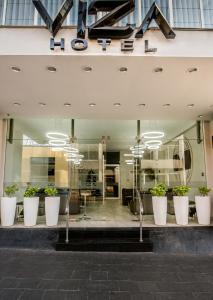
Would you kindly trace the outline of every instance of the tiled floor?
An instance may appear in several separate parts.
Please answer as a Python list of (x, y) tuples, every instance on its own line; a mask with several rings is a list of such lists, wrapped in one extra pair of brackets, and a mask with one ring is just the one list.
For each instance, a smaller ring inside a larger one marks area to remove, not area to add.
[[(83, 214), (83, 208), (81, 214), (77, 215), (71, 215), (69, 219), (70, 227), (138, 227), (139, 225), (138, 217), (131, 214), (127, 206), (122, 206), (119, 200), (113, 199), (107, 199), (104, 204), (101, 202), (98, 203), (96, 202), (89, 203), (87, 207), (87, 214), (92, 218), (88, 220), (80, 220), (80, 218)], [(143, 225), (147, 227), (154, 226), (154, 220), (153, 215), (144, 215), (143, 220)], [(167, 227), (176, 226), (175, 216), (168, 214), (167, 219)], [(37, 227), (45, 227), (45, 217), (43, 216), (38, 217)], [(66, 224), (66, 216), (60, 216), (59, 219), (58, 227), (64, 227)], [(193, 219), (189, 217), (189, 226), (199, 226), (196, 217)], [(23, 221), (21, 221), (17, 223), (16, 222), (15, 227), (23, 227)]]
[(4, 250), (0, 249), (0, 300), (69, 300), (144, 300), (180, 300), (196, 300), (213, 299), (213, 256), (180, 255), (166, 255), (138, 253), (79, 253), (46, 251), (12, 250)]

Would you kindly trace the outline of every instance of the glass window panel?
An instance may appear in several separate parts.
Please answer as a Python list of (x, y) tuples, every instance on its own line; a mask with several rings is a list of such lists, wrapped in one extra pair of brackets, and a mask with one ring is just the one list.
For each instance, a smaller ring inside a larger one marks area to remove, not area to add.
[[(167, 20), (169, 21), (169, 13), (168, 0), (158, 0), (156, 1), (155, 1), (161, 10)], [(142, 0), (142, 21), (151, 7), (153, 3), (153, 0)], [(151, 24), (152, 27), (156, 27), (157, 26), (154, 20)]]
[(204, 20), (204, 24), (205, 28), (213, 28), (213, 1), (211, 0), (203, 0), (203, 8)]
[(2, 18), (3, 8), (3, 4), (4, 0), (0, 0), (0, 24), (2, 24)]
[[(64, 1), (65, 0), (43, 0), (41, 1), (43, 5), (44, 5), (48, 13), (51, 17), (53, 19), (54, 19), (58, 12), (61, 6)], [(38, 19), (38, 25), (45, 25), (42, 19), (39, 14)], [(65, 23), (66, 25), (66, 21), (65, 19)]]
[(7, 2), (6, 17), (5, 24), (8, 25), (33, 25), (34, 23), (34, 6), (31, 0), (8, 0)]
[(200, 1), (198, 0), (173, 0), (173, 11), (174, 25), (175, 27), (190, 28), (200, 28), (201, 26), (201, 20), (200, 5)]

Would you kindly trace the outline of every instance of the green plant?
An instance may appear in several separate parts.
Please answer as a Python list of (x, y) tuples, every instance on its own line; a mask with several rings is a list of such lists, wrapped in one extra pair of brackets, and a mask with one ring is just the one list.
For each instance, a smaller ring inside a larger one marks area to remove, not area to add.
[(47, 186), (44, 191), (47, 196), (53, 197), (57, 195), (58, 194), (58, 190), (54, 187), (51, 187)]
[(24, 193), (24, 197), (31, 198), (29, 197), (34, 197), (39, 191), (40, 188), (35, 186), (28, 186), (25, 191)]
[(212, 190), (204, 186), (202, 186), (198, 188), (199, 192), (201, 196), (207, 196), (208, 194), (208, 193)]
[(160, 197), (165, 196), (166, 192), (167, 192), (167, 188), (165, 184), (159, 183), (161, 184), (158, 184), (152, 188), (151, 187), (150, 191), (152, 195), (152, 196), (156, 196)]
[(17, 185), (15, 184), (8, 186), (5, 187), (4, 191), (6, 195), (6, 196), (11, 197), (13, 197), (15, 194), (19, 189)]
[(189, 192), (191, 188), (189, 186), (181, 185), (179, 186), (177, 186), (173, 188), (173, 193), (177, 196), (184, 196)]

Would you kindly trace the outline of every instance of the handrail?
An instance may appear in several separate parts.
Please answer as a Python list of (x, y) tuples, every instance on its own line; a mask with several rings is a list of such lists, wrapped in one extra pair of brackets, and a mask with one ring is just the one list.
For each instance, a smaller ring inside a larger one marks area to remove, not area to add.
[(67, 197), (66, 208), (66, 237), (65, 242), (68, 243), (69, 243), (69, 204), (71, 196), (71, 188), (70, 190)]
[(143, 242), (143, 223), (142, 225), (143, 221), (143, 214), (144, 210), (142, 201), (141, 196), (141, 195), (138, 189), (136, 189), (136, 198), (138, 199), (139, 205), (139, 210), (140, 226), (140, 237), (139, 241), (142, 242)]

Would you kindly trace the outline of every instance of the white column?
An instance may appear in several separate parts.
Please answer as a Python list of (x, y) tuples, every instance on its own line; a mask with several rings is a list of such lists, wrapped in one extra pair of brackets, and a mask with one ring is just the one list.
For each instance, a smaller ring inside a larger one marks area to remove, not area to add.
[(0, 196), (2, 196), (3, 192), (4, 173), (5, 158), (6, 146), (6, 141), (7, 125), (7, 121), (5, 120), (0, 120)]

